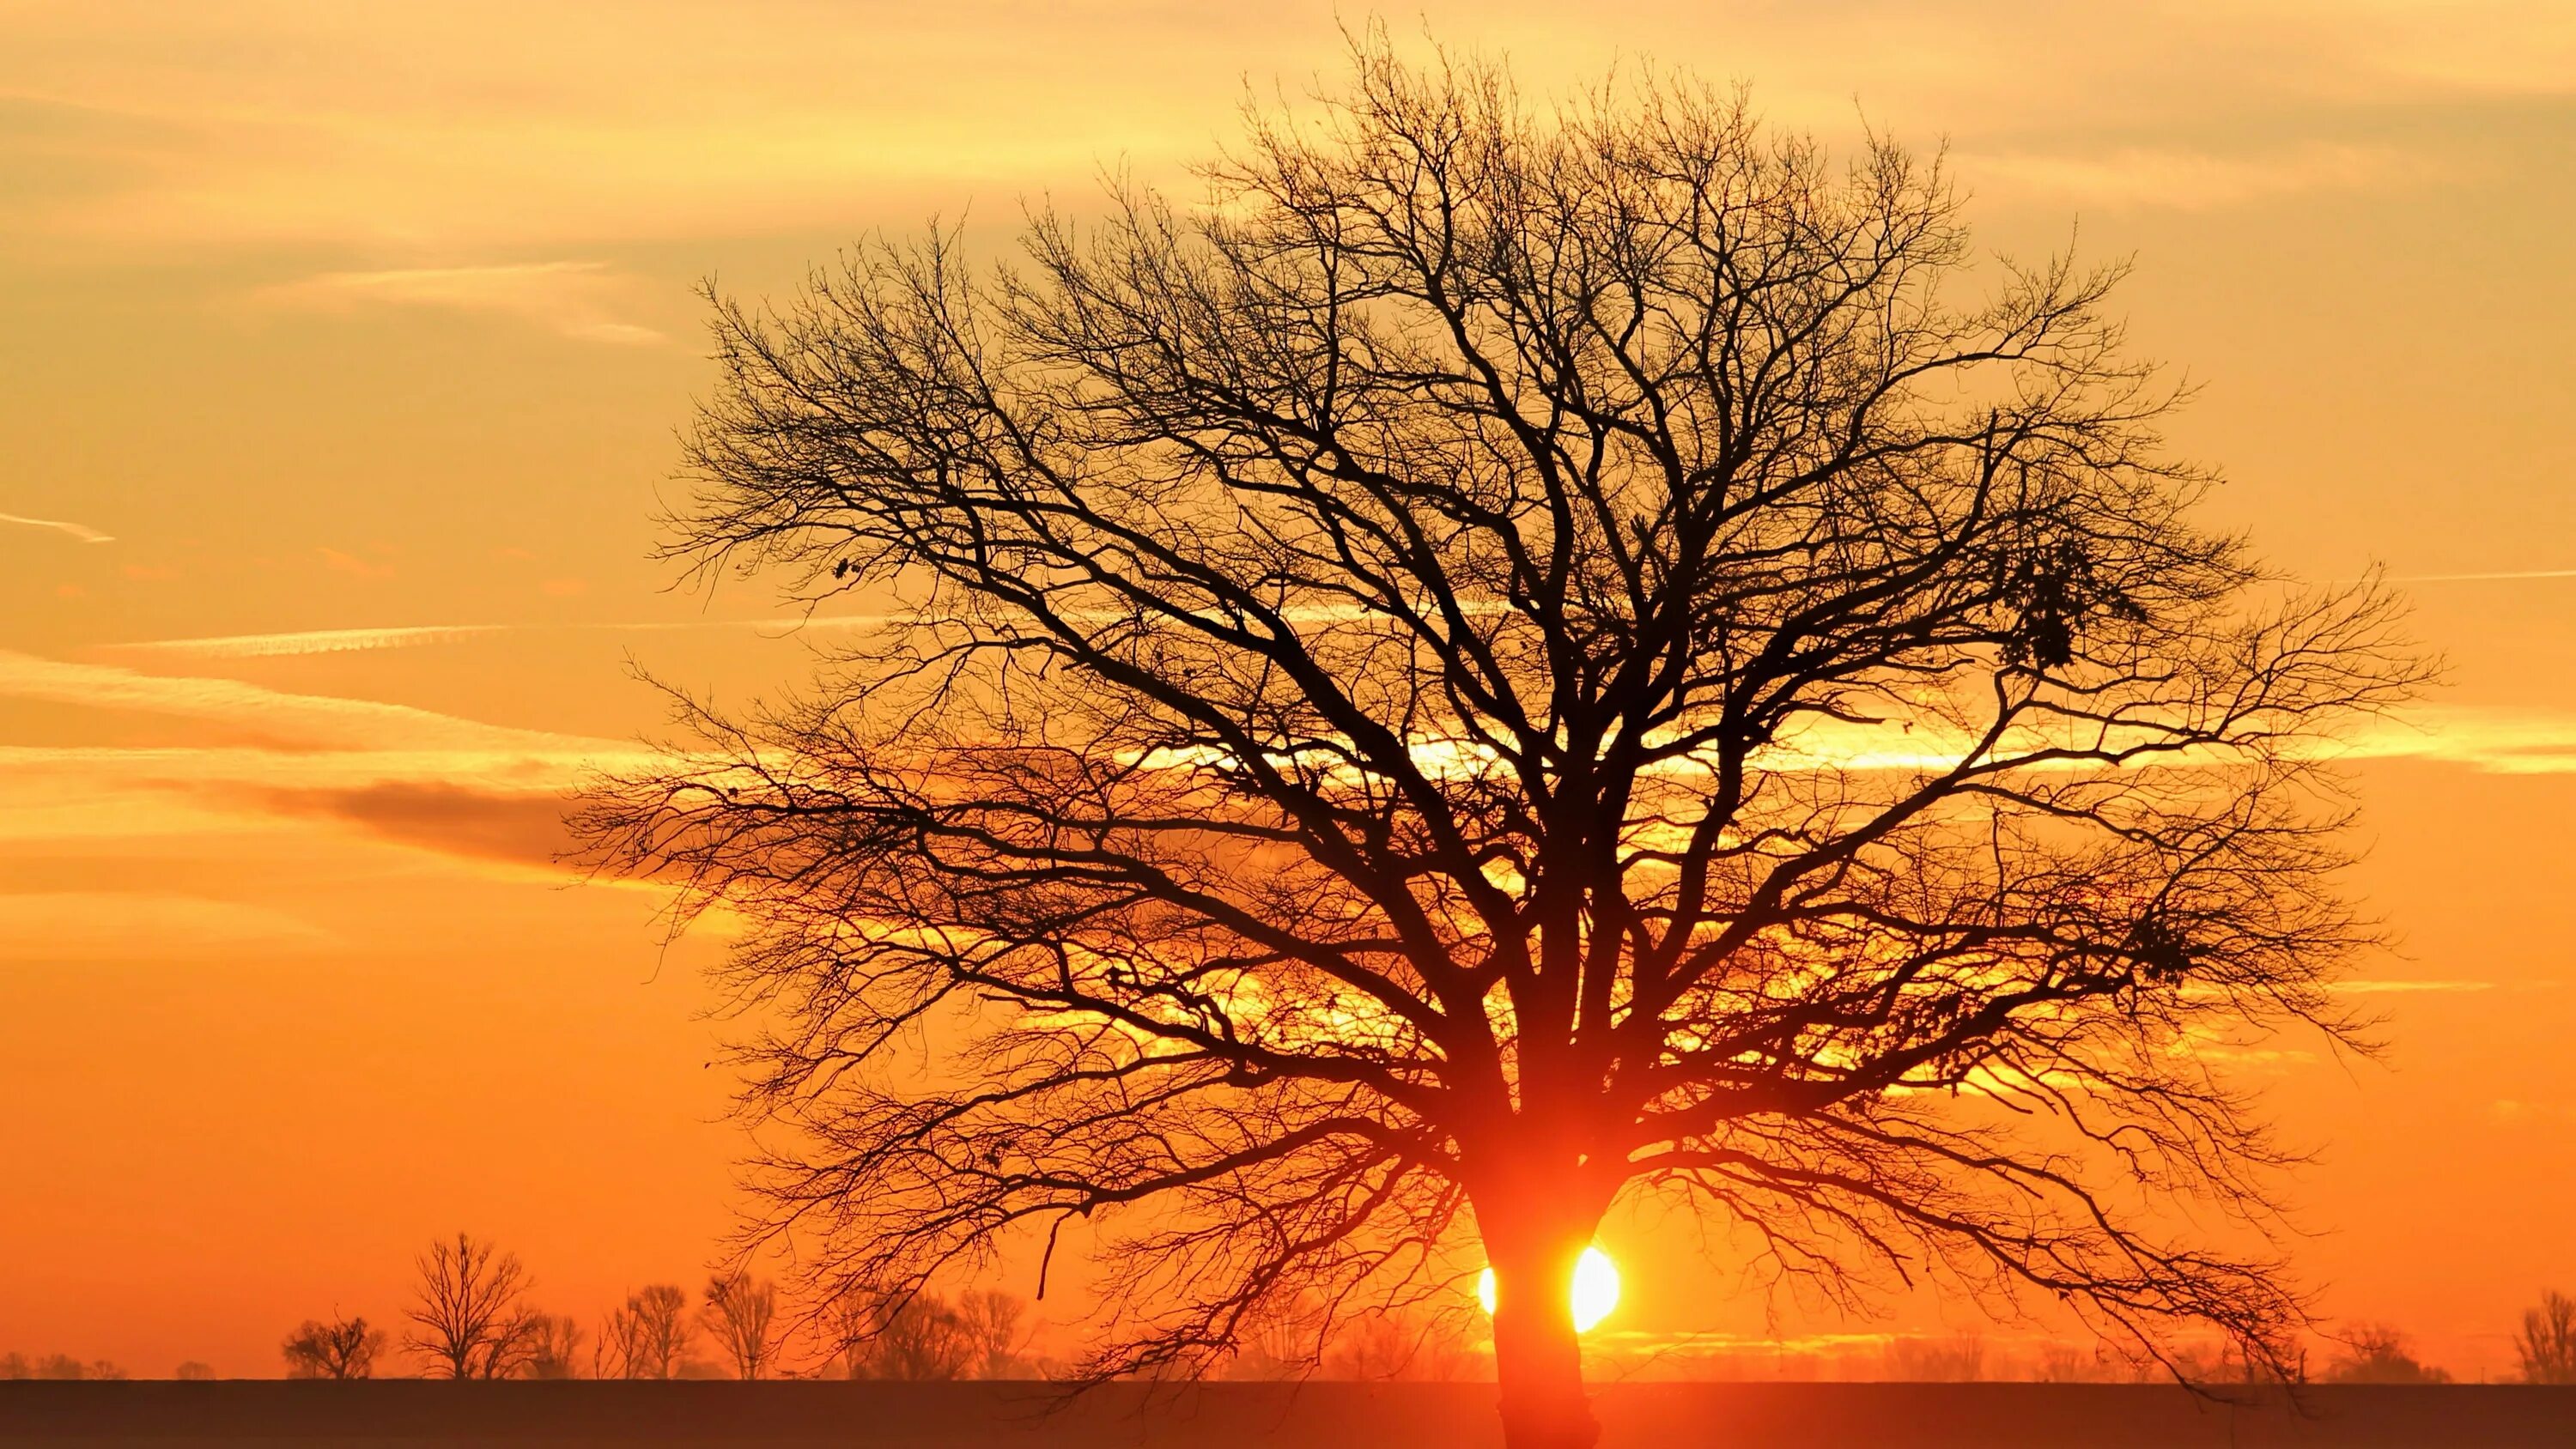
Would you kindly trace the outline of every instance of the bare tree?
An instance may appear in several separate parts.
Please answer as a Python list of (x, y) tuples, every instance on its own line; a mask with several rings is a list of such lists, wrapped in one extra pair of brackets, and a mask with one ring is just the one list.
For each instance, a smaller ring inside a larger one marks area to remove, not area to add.
[(940, 1295), (924, 1291), (905, 1297), (860, 1289), (843, 1295), (836, 1320), (841, 1345), (840, 1364), (846, 1378), (909, 1381), (948, 1381), (971, 1377), (984, 1353), (967, 1318)]
[(0, 1357), (0, 1380), (105, 1381), (121, 1381), (129, 1377), (120, 1366), (103, 1359), (85, 1362), (67, 1354), (53, 1353), (32, 1361), (17, 1351)]
[(567, 1380), (579, 1377), (578, 1356), (582, 1335), (578, 1322), (568, 1315), (530, 1313), (523, 1322), (522, 1335), (526, 1348), (525, 1357), (515, 1370), (520, 1376), (542, 1380)]
[(1024, 1352), (1028, 1344), (1028, 1332), (1022, 1327), (1028, 1304), (1014, 1294), (991, 1288), (966, 1291), (958, 1299), (956, 1310), (975, 1359), (970, 1375), (982, 1379), (1019, 1378), (1028, 1372)]
[[(2198, 1385), (2241, 1384), (2247, 1385), (2304, 1383), (2310, 1381), (2304, 1345), (2289, 1353), (2268, 1357), (2250, 1353), (2232, 1340), (2202, 1338), (2175, 1346), (2164, 1361), (2183, 1381)], [(2138, 1382), (2154, 1378), (2155, 1360), (2139, 1365)]]
[(1325, 1312), (1306, 1295), (1267, 1306), (1239, 1329), (1228, 1360), (1219, 1371), (1224, 1377), (1257, 1381), (1299, 1380), (1315, 1372), (1324, 1351), (1318, 1340), (1329, 1336)]
[(2539, 1384), (2576, 1384), (2576, 1300), (2554, 1290), (2545, 1293), (2539, 1306), (2525, 1311), (2515, 1345), (2524, 1382)]
[(1469, 1365), (1468, 1347), (1457, 1330), (1455, 1314), (1373, 1313), (1348, 1317), (1339, 1322), (1319, 1365), (1322, 1376), (1350, 1380), (1451, 1381), (1463, 1377)]
[(1894, 1337), (1884, 1352), (1882, 1372), (1886, 1380), (1908, 1382), (1975, 1382), (1986, 1378), (1986, 1351), (1982, 1336), (1968, 1332), (1938, 1339), (1909, 1335)]
[(280, 1346), (290, 1379), (363, 1379), (371, 1376), (375, 1360), (387, 1342), (384, 1331), (371, 1327), (363, 1317), (335, 1317), (329, 1321), (306, 1319)]
[(2339, 1337), (2340, 1349), (2322, 1377), (2329, 1383), (2390, 1384), (2434, 1384), (2451, 1382), (2451, 1375), (2445, 1370), (2423, 1364), (2413, 1354), (2406, 1336), (2391, 1326), (2359, 1325)]
[(2117, 1365), (2100, 1352), (2099, 1344), (2072, 1344), (2053, 1341), (2042, 1345), (2034, 1367), (2034, 1379), (2047, 1383), (2072, 1383), (2117, 1381), (2124, 1365)]
[(676, 1376), (686, 1359), (692, 1337), (686, 1292), (674, 1284), (649, 1285), (630, 1295), (624, 1305), (613, 1311), (603, 1326), (595, 1353), (595, 1375), (602, 1378), (669, 1379)]
[(738, 1379), (757, 1380), (774, 1357), (777, 1344), (772, 1332), (776, 1313), (776, 1287), (767, 1281), (756, 1282), (742, 1274), (712, 1276), (704, 1295), (700, 1313), (702, 1325), (731, 1362)]
[(768, 577), (809, 607), (852, 592), (890, 621), (840, 654), (813, 695), (736, 717), (680, 700), (692, 738), (663, 771), (601, 784), (579, 820), (605, 869), (672, 879), (749, 923), (726, 979), (761, 1022), (746, 1105), (780, 1129), (751, 1238), (794, 1221), (809, 1287), (914, 1290), (1008, 1236), (1087, 1219), (1102, 1257), (1094, 1375), (1210, 1369), (1274, 1300), (1309, 1292), (1342, 1312), (1395, 1311), (1496, 1268), (1495, 1361), (1514, 1449), (1593, 1442), (1566, 1284), (1601, 1215), (1636, 1192), (1696, 1203), (1768, 1277), (1846, 1302), (1927, 1274), (1972, 1293), (2059, 1298), (2141, 1352), (2196, 1324), (2278, 1362), (2304, 1309), (2275, 1249), (2219, 1249), (2183, 1236), (2185, 1196), (2264, 1227), (2285, 1164), (2230, 1063), (2286, 1028), (2366, 1046), (2327, 986), (2368, 933), (2331, 891), (2346, 803), (2320, 759), (2335, 729), (2400, 700), (2418, 677), (2382, 587), (2290, 588), (2194, 511), (2213, 476), (2164, 453), (2155, 426), (2176, 399), (2105, 309), (2120, 272), (2049, 261), (1978, 275), (1944, 168), (1876, 138), (1845, 165), (1701, 85), (1648, 78), (1539, 113), (1490, 67), (1409, 68), (1375, 37), (1315, 116), (1259, 114), (1196, 205), (1123, 189), (1089, 229), (1040, 213), (1016, 269), (971, 268), (950, 233), (862, 250), (777, 312), (717, 301), (719, 385), (697, 421), (673, 556)]
[(2082, 1344), (2051, 1341), (2043, 1346), (2033, 1367), (2033, 1376), (2040, 1382), (2065, 1383), (2086, 1382), (2119, 1383), (2146, 1382), (2163, 1372), (2155, 1362), (2112, 1352), (2101, 1342)]
[(413, 1325), (402, 1342), (445, 1376), (454, 1379), (494, 1379), (514, 1376), (536, 1352), (535, 1331), (539, 1317), (523, 1300), (531, 1282), (516, 1256), (460, 1232), (452, 1243), (439, 1240), (417, 1259), (418, 1299), (406, 1314)]

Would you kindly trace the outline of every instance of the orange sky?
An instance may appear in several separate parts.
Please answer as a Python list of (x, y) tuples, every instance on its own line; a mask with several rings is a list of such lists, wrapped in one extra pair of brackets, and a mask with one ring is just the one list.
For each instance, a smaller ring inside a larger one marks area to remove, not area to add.
[[(1078, 207), (1104, 165), (1157, 179), (1226, 136), (1242, 87), (1334, 65), (1331, 6), (691, 4), (0, 3), (0, 1102), (0, 1349), (267, 1374), (288, 1326), (334, 1307), (391, 1320), (413, 1248), (461, 1225), (502, 1237), (530, 1262), (546, 1305), (590, 1318), (632, 1283), (698, 1275), (726, 1221), (732, 1134), (696, 971), (713, 942), (658, 951), (644, 891), (568, 887), (550, 866), (557, 791), (655, 720), (625, 660), (738, 697), (803, 671), (756, 590), (680, 595), (644, 554), (691, 393), (708, 385), (690, 282), (773, 290), (855, 235), (962, 213), (988, 246), (1042, 190)], [(2281, 1116), (2325, 1155), (2297, 1192), (2331, 1313), (2397, 1322), (2463, 1377), (2502, 1369), (2513, 1316), (2545, 1286), (2576, 1282), (2576, 858), (2563, 841), (2576, 804), (2576, 368), (2576, 11), (2552, 1), (2226, 0), (2131, 5), (1780, 3), (1502, 5), (1419, 5), (1445, 39), (1507, 52), (1541, 92), (1625, 56), (1749, 79), (1772, 117), (1847, 136), (1858, 118), (1952, 153), (1994, 244), (2139, 256), (2127, 303), (2140, 349), (2184, 363), (2205, 389), (2174, 437), (2233, 477), (2219, 507), (2292, 569), (2338, 579), (2380, 560), (2411, 586), (2453, 681), (2408, 723), (2355, 741), (2375, 852), (2354, 880), (2405, 943), (2365, 974), (2397, 1046), (2386, 1067), (2290, 1058), (2275, 1065)], [(1673, 1228), (1625, 1222), (1633, 1332), (1763, 1328), (1757, 1304), (1711, 1306)]]

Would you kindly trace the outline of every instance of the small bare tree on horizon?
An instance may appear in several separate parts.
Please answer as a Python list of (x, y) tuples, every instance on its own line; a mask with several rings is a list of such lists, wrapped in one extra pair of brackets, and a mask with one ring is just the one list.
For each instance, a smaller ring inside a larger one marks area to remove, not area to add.
[(2358, 1324), (2335, 1336), (2338, 1350), (2321, 1375), (2324, 1382), (2355, 1384), (2435, 1384), (2452, 1382), (2450, 1372), (2420, 1361), (2408, 1336), (2390, 1324)]
[(521, 1330), (527, 1351), (515, 1370), (518, 1376), (541, 1380), (569, 1380), (579, 1377), (579, 1353), (584, 1333), (572, 1316), (536, 1312), (528, 1315)]
[(363, 1316), (335, 1316), (329, 1320), (307, 1319), (281, 1343), (289, 1379), (362, 1379), (371, 1377), (375, 1361), (385, 1345), (387, 1336), (382, 1330), (372, 1327)]
[(701, 1323), (726, 1356), (739, 1379), (758, 1380), (770, 1366), (778, 1348), (775, 1328), (777, 1297), (774, 1283), (752, 1280), (746, 1273), (731, 1273), (712, 1276), (702, 1298)]
[(2514, 1342), (2522, 1378), (2526, 1383), (2576, 1385), (2576, 1299), (2555, 1290), (2545, 1292), (2540, 1303), (2524, 1313)]
[(837, 1368), (846, 1378), (908, 1381), (1015, 1378), (1025, 1373), (1024, 1301), (999, 1289), (972, 1290), (953, 1301), (930, 1291), (902, 1294), (858, 1289), (842, 1295), (829, 1318), (838, 1351)]
[[(2274, 1237), (2279, 1145), (2234, 1065), (2290, 1029), (2367, 1048), (2330, 984), (2370, 934), (2332, 890), (2349, 803), (2325, 763), (2339, 729), (2401, 700), (2421, 677), (2379, 584), (2297, 589), (2197, 511), (2215, 476), (2166, 452), (2156, 427), (2178, 398), (2106, 310), (2122, 271), (2053, 259), (1979, 275), (1945, 167), (1874, 137), (1847, 164), (1689, 79), (1638, 79), (1536, 112), (1492, 65), (1407, 65), (1375, 34), (1357, 41), (1349, 84), (1306, 112), (1260, 111), (1190, 205), (1121, 185), (1096, 223), (1033, 214), (1016, 266), (970, 266), (953, 232), (866, 247), (774, 309), (715, 299), (716, 389), (697, 419), (670, 555), (883, 618), (832, 655), (814, 692), (737, 716), (682, 698), (688, 735), (662, 768), (597, 786), (576, 820), (603, 870), (673, 881), (744, 926), (722, 978), (760, 1025), (741, 1045), (766, 1146), (750, 1242), (794, 1228), (804, 1288), (921, 1295), (937, 1275), (1079, 1223), (1099, 1273), (1089, 1377), (1208, 1372), (1277, 1304), (1308, 1294), (1347, 1313), (1456, 1301), (1482, 1261), (1496, 1269), (1495, 1369), (1511, 1449), (1581, 1449), (1596, 1439), (1565, 1285), (1607, 1210), (1650, 1195), (1699, 1212), (1765, 1284), (1856, 1307), (1897, 1282), (2068, 1304), (2096, 1330), (2157, 1358), (2178, 1330), (2215, 1328), (2254, 1362), (2285, 1365), (2306, 1310)], [(2216, 1208), (2229, 1232), (2201, 1239), (2175, 1201)]]
[(637, 1290), (604, 1321), (594, 1349), (594, 1376), (602, 1378), (639, 1379), (671, 1379), (678, 1375), (687, 1358), (692, 1339), (688, 1294), (675, 1284), (654, 1284)]
[(406, 1312), (411, 1325), (402, 1342), (444, 1377), (461, 1380), (507, 1378), (519, 1373), (538, 1348), (533, 1334), (539, 1317), (524, 1300), (532, 1282), (516, 1256), (460, 1231), (453, 1241), (436, 1241), (416, 1259), (418, 1299)]

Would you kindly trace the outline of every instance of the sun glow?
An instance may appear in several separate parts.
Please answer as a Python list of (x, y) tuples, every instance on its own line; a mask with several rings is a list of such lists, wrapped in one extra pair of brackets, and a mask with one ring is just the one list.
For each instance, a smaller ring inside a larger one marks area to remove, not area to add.
[[(1570, 1303), (1573, 1326), (1578, 1333), (1590, 1330), (1609, 1316), (1619, 1302), (1621, 1287), (1619, 1270), (1609, 1256), (1596, 1246), (1588, 1246), (1577, 1259), (1570, 1287)], [(1490, 1265), (1480, 1272), (1476, 1289), (1479, 1303), (1489, 1317), (1494, 1311), (1496, 1302), (1496, 1275)]]

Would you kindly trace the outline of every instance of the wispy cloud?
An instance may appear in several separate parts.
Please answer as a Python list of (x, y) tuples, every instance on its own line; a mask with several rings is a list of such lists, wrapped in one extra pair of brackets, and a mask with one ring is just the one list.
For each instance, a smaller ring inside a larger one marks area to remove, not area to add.
[(459, 642), (481, 636), (507, 633), (520, 626), (493, 624), (341, 629), (141, 641), (113, 646), (117, 649), (216, 658), (246, 658), (300, 656), (383, 650)]
[(1716, 1330), (1665, 1330), (1617, 1328), (1598, 1331), (1590, 1340), (1601, 1344), (1666, 1352), (1723, 1354), (1785, 1354), (1808, 1355), (1883, 1351), (1901, 1336), (1892, 1331), (1826, 1332), (1789, 1336), (1745, 1334)]
[(132, 959), (168, 960), (232, 954), (252, 947), (263, 953), (319, 950), (335, 944), (331, 933), (284, 912), (254, 904), (149, 892), (55, 892), (0, 895), (0, 960), (62, 962)]
[(115, 666), (72, 663), (0, 649), (0, 694), (60, 704), (178, 716), (254, 728), (264, 735), (314, 748), (470, 750), (498, 754), (528, 753), (549, 754), (591, 743), (547, 732), (492, 725), (409, 706), (346, 697), (292, 693), (225, 678), (155, 675)]
[[(863, 7), (813, 7), (788, 0), (678, 0), (641, 9), (453, 0), (431, 11), (395, 6), (181, 6), (138, 28), (104, 5), (14, 6), (0, 48), (0, 94), (26, 116), (14, 137), (0, 115), (0, 161), (31, 177), (23, 232), (79, 246), (109, 243), (168, 250), (279, 242), (550, 250), (625, 240), (846, 228), (855, 204), (909, 217), (994, 188), (1079, 187), (1104, 158), (1124, 157), (1148, 177), (1203, 149), (1245, 74), (1288, 81), (1338, 67), (1333, 5), (1317, 0), (1241, 8), (1087, 4), (956, 7), (888, 27)], [(1868, 6), (1861, 26), (1848, 6), (1628, 4), (1616, 19), (1529, 0), (1425, 0), (1422, 17), (1437, 33), (1476, 34), (1514, 55), (1534, 93), (1580, 82), (1645, 31), (1668, 60), (1723, 55), (1709, 71), (1762, 77), (1766, 104), (1845, 121), (1855, 92), (1886, 113), (1965, 136), (2122, 134), (2163, 146), (2089, 186), (2134, 194), (2140, 165), (2196, 195), (2279, 187), (2262, 165), (2170, 150), (2180, 124), (2299, 135), (2357, 102), (2388, 111), (2473, 97), (2560, 96), (2576, 84), (2576, 29), (2559, 0), (2179, 0), (2152, 6), (2056, 7), (2045, 27), (1998, 0)]]
[(2495, 989), (2494, 982), (2468, 980), (2384, 979), (2357, 979), (2334, 983), (2329, 989), (2339, 994), (2352, 995), (2432, 994), (2480, 993)]
[(2490, 708), (2427, 708), (2413, 711), (2403, 718), (2384, 721), (2336, 747), (2334, 753), (2347, 760), (2406, 759), (2455, 764), (2494, 774), (2576, 774), (2576, 718), (2558, 711)]
[(329, 570), (361, 579), (378, 580), (393, 577), (395, 570), (392, 565), (368, 559), (340, 549), (321, 547), (315, 551)]
[(104, 544), (114, 542), (113, 536), (77, 522), (45, 519), (0, 512), (0, 523), (61, 532), (84, 544)]
[[(469, 749), (486, 755), (562, 758), (590, 751), (631, 752), (631, 746), (474, 723), (410, 707), (328, 696), (286, 694), (231, 679), (162, 676), (113, 666), (75, 664), (0, 651), (0, 694), (217, 719), (341, 748), (386, 748), (393, 739), (412, 747)], [(2346, 761), (2421, 760), (2499, 774), (2576, 774), (2576, 716), (2549, 710), (2427, 709), (2377, 723), (2330, 746), (2328, 752)], [(889, 621), (883, 614), (850, 614), (805, 619), (750, 619), (555, 626), (481, 624), (326, 630), (141, 641), (115, 647), (139, 653), (220, 659), (302, 656), (440, 645), (547, 627), (609, 632), (766, 628), (786, 634), (801, 630), (875, 627)], [(1940, 743), (1884, 730), (1824, 732), (1800, 745), (1803, 753), (1845, 769), (1910, 769), (1947, 766), (1957, 757)]]
[(1960, 156), (1961, 167), (1968, 175), (2094, 207), (2199, 210), (2237, 205), (2286, 194), (2371, 187), (2429, 174), (2429, 169), (2408, 154), (2391, 148), (2317, 142), (2245, 154), (2130, 145), (2094, 154), (2015, 152)]
[(215, 658), (280, 657), (396, 649), (449, 644), (503, 634), (554, 631), (649, 633), (726, 629), (768, 629), (783, 635), (800, 632), (871, 628), (891, 623), (894, 616), (883, 614), (852, 614), (804, 617), (554, 624), (463, 624), (317, 630), (135, 641), (108, 646), (116, 650)]
[[(2362, 720), (2346, 731), (2316, 739), (2300, 747), (2311, 757), (2353, 763), (2381, 760), (2418, 760), (2498, 774), (2576, 774), (2576, 715), (2563, 710), (2485, 707), (2419, 707), (2399, 716)], [(1763, 767), (1776, 770), (1939, 771), (1953, 767), (1973, 742), (1951, 725), (1925, 721), (1860, 724), (1820, 719), (1780, 738), (1762, 758)], [(2019, 751), (2060, 742), (2056, 737), (2034, 734), (2006, 740), (2005, 750)], [(2194, 757), (2178, 754), (2153, 763), (2186, 764)], [(2086, 768), (2072, 761), (2059, 761), (2054, 768)], [(1670, 767), (1682, 771), (1698, 767), (1684, 762)]]
[(163, 676), (0, 651), (0, 696), (201, 721), (218, 727), (213, 742), (142, 745), (0, 745), (0, 844), (45, 847), (72, 841), (126, 843), (306, 829), (316, 820), (354, 826), (377, 838), (514, 870), (547, 866), (567, 841), (561, 821), (566, 792), (595, 769), (631, 769), (656, 756), (639, 744), (496, 725), (404, 705), (276, 690), (231, 679)]
[(2389, 577), (2388, 583), (2422, 583), (2576, 579), (2576, 568), (2408, 575)]
[(495, 265), (328, 272), (257, 290), (251, 300), (262, 306), (346, 314), (369, 308), (418, 308), (490, 314), (515, 318), (572, 339), (621, 345), (649, 345), (667, 341), (663, 333), (620, 317), (634, 280), (598, 261), (563, 260)]
[(390, 780), (357, 788), (265, 791), (262, 802), (280, 813), (335, 820), (352, 824), (383, 838), (444, 853), (540, 867), (550, 866), (574, 844), (565, 823), (566, 799), (559, 791), (485, 791), (441, 781)]

